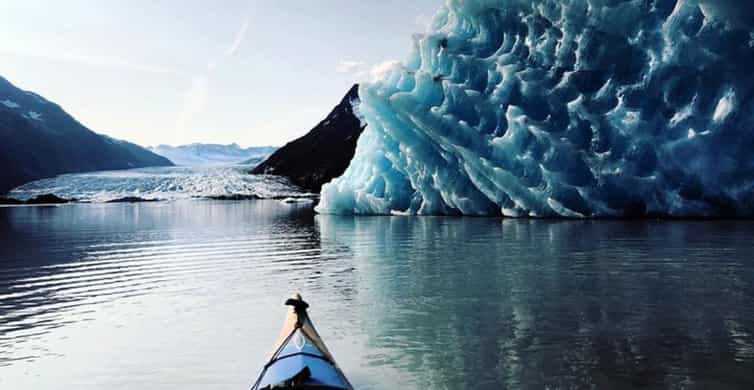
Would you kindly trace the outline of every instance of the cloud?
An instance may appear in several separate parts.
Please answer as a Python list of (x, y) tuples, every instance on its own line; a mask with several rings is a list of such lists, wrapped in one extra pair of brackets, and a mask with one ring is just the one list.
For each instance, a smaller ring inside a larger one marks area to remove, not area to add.
[(415, 21), (414, 19), (415, 24), (419, 26), (425, 30), (428, 30), (430, 26), (432, 21), (432, 17), (422, 14), (420, 14), (416, 16)]
[(183, 108), (179, 115), (176, 126), (179, 130), (183, 130), (196, 114), (201, 113), (204, 109), (206, 103), (207, 93), (207, 86), (208, 82), (207, 75), (202, 75), (193, 79), (191, 86), (185, 95), (184, 100)]
[(399, 67), (401, 63), (396, 60), (389, 60), (373, 64), (370, 64), (363, 61), (341, 60), (336, 66), (336, 70), (341, 73), (348, 73), (354, 75), (358, 81), (375, 81), (383, 78), (392, 70), (396, 67)]
[(388, 60), (383, 62), (375, 64), (370, 68), (369, 73), (373, 80), (378, 80), (384, 78), (390, 72), (394, 69), (400, 66), (400, 62), (396, 60)]
[(247, 13), (229, 46), (218, 57), (209, 59), (204, 70), (192, 78), (192, 82), (184, 97), (183, 109), (179, 112), (176, 124), (177, 131), (183, 131), (192, 121), (194, 116), (204, 111), (206, 104), (211, 75), (218, 67), (222, 63), (235, 55), (243, 43), (246, 38), (251, 16)]
[(243, 41), (246, 36), (249, 24), (249, 15), (247, 15), (238, 31), (237, 32), (235, 37), (232, 43), (225, 52), (225, 56), (233, 56), (241, 45)]
[(341, 73), (352, 73), (360, 71), (364, 68), (367, 64), (361, 61), (357, 61), (341, 60), (336, 66), (336, 70)]

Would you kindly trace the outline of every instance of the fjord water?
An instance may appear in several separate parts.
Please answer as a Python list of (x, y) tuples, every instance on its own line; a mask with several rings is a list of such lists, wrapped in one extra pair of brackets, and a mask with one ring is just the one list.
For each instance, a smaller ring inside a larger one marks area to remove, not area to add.
[(285, 314), (281, 303), (291, 291), (301, 291), (311, 304), (311, 317), (345, 372), (358, 389), (640, 388), (753, 388), (754, 382), (754, 249), (751, 244), (753, 222), (563, 221), (420, 217), (351, 217), (314, 215), (310, 205), (282, 204), (273, 200), (239, 201), (183, 200), (141, 204), (80, 204), (55, 207), (0, 207), (0, 389), (205, 389), (248, 389), (264, 362)]

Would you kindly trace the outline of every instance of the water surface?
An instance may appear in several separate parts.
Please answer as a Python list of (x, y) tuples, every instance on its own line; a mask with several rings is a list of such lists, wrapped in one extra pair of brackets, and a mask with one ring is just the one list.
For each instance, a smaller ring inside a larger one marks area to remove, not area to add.
[(234, 202), (187, 200), (139, 204), (80, 204), (55, 207), (0, 207), (0, 388), (25, 389), (205, 389), (245, 389), (253, 382), (285, 316), (282, 300), (292, 291), (301, 291), (312, 306), (311, 316), (343, 369), (358, 389), (641, 388), (753, 388), (754, 380), (754, 222), (654, 222), (509, 220), (476, 218), (348, 217), (314, 215), (309, 206), (267, 200)]

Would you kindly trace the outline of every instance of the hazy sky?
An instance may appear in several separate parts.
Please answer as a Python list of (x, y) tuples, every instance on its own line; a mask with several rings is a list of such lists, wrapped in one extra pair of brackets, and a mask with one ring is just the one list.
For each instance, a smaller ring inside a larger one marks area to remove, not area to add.
[(165, 143), (176, 145), (193, 142), (238, 143), (242, 145), (280, 145), (303, 134), (323, 118), (355, 81), (369, 78), (369, 69), (389, 60), (402, 60), (408, 54), (412, 33), (421, 32), (444, 0), (312, 0), (306, 1), (248, 0), (209, 1), (199, 0), (65, 0), (1, 0), (0, 5), (0, 74), (22, 89), (32, 90), (54, 101), (94, 131), (146, 145)]

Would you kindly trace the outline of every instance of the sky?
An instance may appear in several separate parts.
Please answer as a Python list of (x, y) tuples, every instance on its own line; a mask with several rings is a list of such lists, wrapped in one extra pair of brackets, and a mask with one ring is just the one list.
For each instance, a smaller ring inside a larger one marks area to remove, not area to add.
[(444, 0), (313, 0), (309, 1), (243, 0), (208, 1), (198, 0), (72, 0), (52, 2), (48, 0), (3, 0), (0, 4), (0, 75), (22, 89), (33, 91), (57, 103), (93, 131), (147, 146), (162, 144), (178, 145), (196, 142), (225, 144), (235, 142), (243, 146), (281, 145), (304, 134), (328, 114), (354, 82), (368, 81), (389, 63), (407, 57), (413, 34), (422, 32)]

